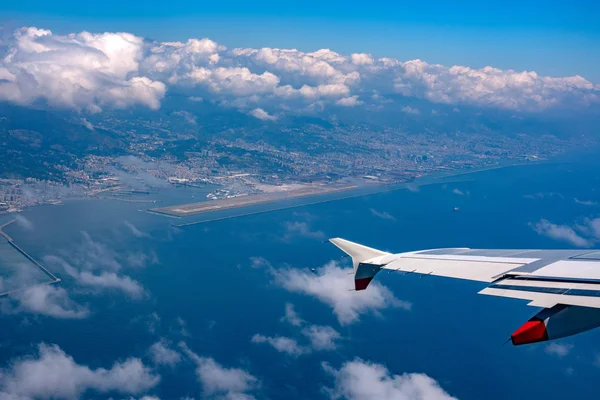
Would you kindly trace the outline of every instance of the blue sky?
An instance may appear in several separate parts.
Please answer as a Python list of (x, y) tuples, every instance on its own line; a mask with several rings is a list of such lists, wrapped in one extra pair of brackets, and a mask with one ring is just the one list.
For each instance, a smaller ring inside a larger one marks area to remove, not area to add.
[(465, 65), (476, 67), (491, 65), (495, 67), (534, 70), (543, 75), (560, 76), (579, 74), (595, 82), (600, 82), (600, 72), (597, 67), (600, 62), (600, 5), (594, 1), (557, 2), (527, 2), (507, 1), (500, 3), (464, 1), (459, 5), (443, 1), (417, 2), (386, 1), (374, 2), (344, 1), (260, 1), (252, 2), (236, 0), (221, 2), (139, 0), (90, 2), (24, 0), (17, 2), (8, 2), (0, 7), (0, 17), (8, 29), (22, 25), (35, 25), (63, 33), (79, 30), (102, 31), (125, 31), (160, 40), (183, 40), (189, 37), (209, 37), (230, 47), (244, 46), (297, 48), (303, 50), (330, 48), (339, 52), (364, 52), (406, 60), (417, 58), (436, 63)]

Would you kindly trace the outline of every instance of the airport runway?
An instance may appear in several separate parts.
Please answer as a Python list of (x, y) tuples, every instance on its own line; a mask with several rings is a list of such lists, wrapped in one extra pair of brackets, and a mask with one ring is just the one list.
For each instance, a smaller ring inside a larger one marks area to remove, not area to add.
[(282, 191), (243, 196), (232, 198), (217, 200), (211, 200), (200, 202), (159, 208), (149, 209), (150, 212), (172, 216), (181, 217), (205, 213), (268, 203), (284, 200), (288, 200), (311, 196), (316, 196), (330, 194), (355, 189), (359, 186), (350, 184), (337, 184), (339, 185), (316, 186), (309, 186), (304, 188), (287, 191)]

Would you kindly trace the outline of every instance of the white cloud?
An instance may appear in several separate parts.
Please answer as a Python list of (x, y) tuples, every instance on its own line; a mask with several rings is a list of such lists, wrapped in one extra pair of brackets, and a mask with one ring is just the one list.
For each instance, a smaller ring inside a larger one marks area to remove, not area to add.
[(32, 231), (34, 228), (34, 226), (32, 222), (24, 216), (20, 214), (18, 214), (15, 218), (16, 224), (21, 228), (28, 231)]
[(600, 218), (585, 218), (582, 225), (581, 223), (575, 227), (585, 235), (591, 236), (591, 240), (597, 241), (600, 240)]
[[(303, 107), (337, 105), (350, 107), (362, 104), (357, 98), (362, 93), (379, 92), (389, 100), (397, 94), (424, 99), (437, 103), (460, 104), (516, 110), (540, 111), (554, 107), (567, 107), (574, 104), (584, 107), (600, 102), (600, 85), (592, 83), (579, 76), (567, 77), (543, 77), (532, 71), (503, 70), (490, 67), (476, 69), (463, 66), (446, 66), (418, 60), (403, 61), (387, 58), (374, 59), (370, 54), (356, 53), (346, 56), (327, 49), (307, 53), (293, 49), (261, 48), (238, 48), (231, 50), (207, 38), (192, 38), (184, 42), (157, 42), (126, 33), (109, 33), (94, 34), (86, 32), (58, 35), (46, 30), (28, 27), (17, 30), (4, 44), (6, 57), (0, 62), (0, 99), (20, 104), (31, 104), (40, 99), (57, 106), (98, 113), (104, 107), (124, 107), (139, 105), (157, 109), (168, 87), (184, 88), (190, 99), (202, 99), (226, 106), (239, 108), (246, 112), (287, 101)], [(418, 109), (403, 107), (402, 111), (415, 114)]]
[(306, 336), (310, 340), (312, 348), (315, 350), (334, 350), (337, 346), (336, 341), (340, 339), (341, 337), (339, 333), (336, 330), (329, 326), (310, 325), (306, 327), (302, 330), (302, 334)]
[(416, 115), (420, 115), (421, 113), (419, 109), (408, 106), (405, 106), (400, 109), (403, 113), (408, 114)]
[(271, 269), (272, 267), (271, 263), (263, 257), (251, 257), (250, 259), (251, 263), (251, 267), (257, 269), (263, 269), (261, 268)]
[(399, 375), (393, 375), (385, 366), (361, 360), (357, 359), (344, 363), (338, 371), (325, 362), (322, 367), (334, 377), (334, 387), (326, 389), (331, 399), (364, 400), (447, 400), (455, 399), (443, 390), (435, 380), (424, 374), (414, 373)]
[(93, 34), (85, 32), (63, 36), (54, 34), (50, 31), (31, 27), (16, 30), (12, 39), (8, 41), (8, 49), (0, 67), (4, 72), (4, 80), (0, 81), (0, 99), (27, 105), (41, 98), (53, 105), (96, 112), (106, 105), (117, 107), (125, 107), (138, 104), (154, 109), (160, 107), (160, 100), (165, 94), (166, 86), (161, 82), (139, 75), (139, 64), (144, 55), (144, 39), (128, 33), (113, 33)]
[(205, 85), (212, 92), (221, 94), (222, 93), (238, 96), (245, 96), (269, 93), (273, 92), (278, 85), (280, 80), (275, 74), (268, 72), (264, 72), (260, 74), (252, 73), (247, 67), (233, 67), (212, 69), (204, 67), (200, 67), (192, 70), (188, 75), (194, 83)]
[(563, 103), (574, 97), (585, 103), (598, 100), (599, 87), (579, 76), (559, 78), (541, 77), (534, 72), (505, 70), (489, 67), (474, 69), (464, 66), (456, 66), (448, 67), (436, 64), (429, 64), (420, 60), (411, 60), (403, 63), (396, 76), (395, 85), (396, 91), (406, 96), (421, 97), (436, 103), (467, 104), (512, 109), (536, 110), (545, 109)]
[(374, 63), (374, 59), (373, 58), (370, 54), (362, 53), (355, 53), (351, 55), (351, 57), (352, 63), (358, 65), (369, 65)]
[[(139, 299), (147, 297), (147, 292), (141, 284), (123, 273), (124, 266), (142, 267), (150, 263), (157, 263), (158, 259), (153, 251), (146, 253), (141, 251), (135, 252), (117, 252), (110, 246), (94, 239), (87, 233), (83, 232), (82, 241), (65, 250), (59, 251), (63, 256), (51, 255), (44, 257), (45, 262), (52, 268), (59, 268), (75, 280), (78, 285), (93, 289), (98, 292), (105, 290), (120, 291), (132, 298)], [(149, 236), (126, 221), (125, 226), (136, 236)]]
[(336, 104), (341, 106), (348, 107), (353, 107), (362, 104), (362, 102), (358, 100), (358, 95), (353, 95), (355, 96), (345, 97), (340, 99), (336, 101)]
[(251, 110), (248, 114), (258, 119), (265, 121), (273, 121), (278, 120), (276, 116), (271, 115), (264, 110), (260, 108), (256, 108), (256, 109)]
[(310, 295), (330, 306), (341, 324), (346, 325), (358, 321), (362, 314), (371, 313), (378, 314), (381, 310), (391, 307), (400, 307), (407, 310), (411, 308), (411, 304), (397, 299), (388, 288), (375, 281), (370, 284), (368, 290), (362, 291), (349, 291), (352, 287), (352, 278), (349, 274), (353, 270), (341, 268), (333, 261), (318, 269), (315, 274), (308, 271), (290, 268), (274, 269), (270, 270), (274, 277), (276, 283), (289, 291)]
[[(337, 346), (337, 342), (342, 336), (334, 329), (329, 326), (307, 325), (299, 332), (310, 342), (305, 345), (300, 345), (296, 339), (280, 336), (266, 336), (259, 334), (255, 334), (251, 340), (254, 343), (266, 343), (270, 345), (278, 351), (295, 357), (315, 351), (335, 350)], [(296, 327), (302, 327), (306, 322), (297, 315), (292, 304), (287, 303), (286, 306), (285, 316), (281, 319)]]
[(370, 210), (373, 215), (381, 219), (395, 221), (396, 219), (395, 217), (387, 212), (381, 212), (375, 209), (371, 208)]
[(195, 116), (191, 113), (186, 111), (176, 111), (172, 113), (174, 114), (173, 115), (181, 116), (188, 124), (193, 125), (197, 125), (197, 121)]
[(145, 294), (145, 290), (138, 282), (125, 275), (120, 275), (111, 271), (102, 271), (96, 274), (90, 271), (76, 269), (63, 259), (56, 256), (48, 256), (44, 259), (49, 264), (62, 267), (67, 274), (76, 280), (78, 284), (99, 289), (112, 289), (121, 291), (133, 298), (142, 298)]
[(597, 206), (598, 204), (599, 203), (594, 201), (588, 200), (580, 200), (576, 198), (574, 198), (574, 202), (581, 205), (592, 206)]
[(554, 342), (552, 342), (545, 347), (545, 352), (549, 354), (554, 355), (560, 358), (564, 357), (569, 354), (573, 347), (573, 345), (571, 344), (562, 344)]
[(125, 226), (131, 231), (132, 235), (139, 238), (144, 237), (149, 237), (149, 235), (147, 233), (140, 230), (134, 225), (128, 221), (124, 221)]
[(153, 361), (157, 365), (165, 365), (173, 367), (181, 361), (181, 355), (177, 351), (173, 350), (169, 347), (169, 343), (164, 339), (162, 339), (151, 346), (149, 351)]
[(88, 130), (92, 131), (96, 130), (95, 129), (94, 125), (85, 118), (81, 118), (81, 122), (83, 126), (87, 128)]
[(103, 272), (99, 274), (94, 274), (88, 271), (84, 271), (77, 274), (76, 272), (73, 276), (80, 284), (105, 289), (116, 289), (122, 291), (133, 298), (142, 298), (145, 292), (143, 287), (137, 282), (127, 276), (120, 276), (113, 272)]
[(295, 222), (286, 222), (284, 225), (286, 231), (284, 235), (284, 240), (289, 240), (295, 237), (299, 237), (310, 238), (321, 240), (325, 238), (325, 234), (321, 231), (316, 230), (312, 230), (311, 226), (306, 222), (293, 221)]
[(117, 253), (105, 244), (95, 240), (85, 231), (82, 234), (82, 241), (73, 248), (68, 250), (68, 254), (71, 261), (81, 269), (92, 270), (98, 269), (103, 270), (119, 271), (122, 267), (121, 263), (119, 262)]
[(291, 356), (298, 356), (307, 353), (311, 349), (304, 348), (298, 345), (297, 341), (293, 339), (286, 337), (279, 336), (269, 337), (259, 334), (255, 334), (250, 341), (253, 343), (267, 343), (279, 352), (287, 354)]
[(68, 355), (57, 346), (40, 344), (37, 356), (13, 360), (10, 367), (0, 372), (0, 397), (4, 398), (25, 400), (57, 398), (63, 398), (72, 399), (79, 398), (88, 391), (93, 391), (101, 393), (114, 392), (129, 394), (138, 394), (148, 391), (158, 384), (160, 377), (156, 375), (137, 358), (130, 358), (122, 362), (117, 362), (109, 369), (102, 368), (94, 369), (76, 363), (73, 358)]
[(285, 314), (283, 318), (282, 316), (282, 321), (284, 321), (290, 324), (290, 325), (298, 327), (302, 325), (305, 321), (301, 318), (298, 315), (295, 310), (294, 306), (290, 303), (286, 303), (285, 308)]
[(205, 395), (223, 395), (227, 398), (252, 398), (246, 393), (257, 389), (260, 385), (259, 380), (248, 372), (239, 368), (228, 368), (224, 367), (211, 358), (201, 357), (190, 350), (184, 342), (179, 344), (185, 354), (196, 364), (196, 376), (204, 391)]
[(64, 319), (79, 319), (86, 318), (89, 314), (89, 310), (71, 299), (65, 289), (52, 285), (45, 284), (33, 286), (23, 291), (14, 293), (11, 297), (17, 300), (19, 304), (16, 311), (38, 314)]
[(571, 227), (564, 225), (559, 225), (552, 223), (545, 219), (541, 219), (538, 223), (529, 225), (539, 234), (557, 240), (567, 242), (578, 247), (590, 247), (594, 244), (593, 240), (582, 237)]

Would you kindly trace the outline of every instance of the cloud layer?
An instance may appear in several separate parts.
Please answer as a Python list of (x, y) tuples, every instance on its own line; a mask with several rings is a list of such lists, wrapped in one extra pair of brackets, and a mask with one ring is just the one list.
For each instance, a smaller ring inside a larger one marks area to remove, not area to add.
[[(377, 58), (365, 53), (343, 55), (328, 49), (306, 52), (290, 49), (264, 48), (227, 48), (209, 39), (190, 39), (184, 42), (155, 42), (127, 33), (95, 33), (84, 32), (59, 35), (47, 30), (30, 27), (17, 29), (4, 44), (4, 52), (0, 67), (0, 100), (26, 105), (41, 101), (54, 106), (98, 112), (107, 106), (121, 108), (137, 105), (157, 109), (167, 90), (184, 91), (193, 99), (201, 98), (224, 106), (238, 108), (261, 120), (275, 122), (279, 113), (290, 112), (290, 106), (299, 111), (321, 110), (327, 107), (351, 107), (382, 104), (400, 96), (424, 99), (434, 103), (459, 104), (517, 110), (536, 111), (572, 105), (586, 106), (599, 101), (600, 85), (594, 84), (579, 76), (567, 77), (543, 77), (532, 71), (503, 70), (491, 67), (475, 69), (464, 66), (445, 66), (418, 60), (402, 61), (391, 58)], [(419, 111), (400, 103), (398, 110), (418, 117)]]

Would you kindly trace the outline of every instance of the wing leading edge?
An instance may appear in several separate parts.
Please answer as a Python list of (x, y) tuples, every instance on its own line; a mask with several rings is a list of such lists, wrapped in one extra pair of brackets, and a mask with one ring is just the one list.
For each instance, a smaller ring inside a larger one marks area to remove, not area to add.
[(513, 344), (523, 344), (571, 335), (600, 325), (600, 251), (562, 250), (498, 250), (457, 248), (435, 249), (393, 254), (374, 249), (339, 238), (329, 240), (353, 258), (355, 290), (364, 290), (379, 271), (383, 269), (387, 270), (485, 282), (490, 285), (479, 292), (481, 294), (529, 300), (529, 305), (545, 308), (512, 335)]

